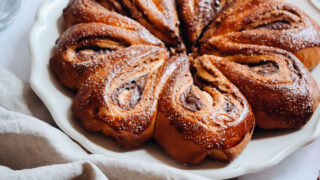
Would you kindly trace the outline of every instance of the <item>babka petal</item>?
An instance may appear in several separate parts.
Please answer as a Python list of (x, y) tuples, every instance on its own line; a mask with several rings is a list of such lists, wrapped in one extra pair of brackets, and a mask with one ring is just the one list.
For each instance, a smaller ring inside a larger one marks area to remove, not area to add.
[[(71, 25), (86, 22), (98, 22), (105, 23), (112, 26), (116, 26), (134, 31), (138, 28), (141, 34), (147, 35), (149, 32), (144, 31), (146, 27), (152, 34), (164, 42), (173, 52), (177, 51), (179, 52), (184, 51), (185, 47), (180, 36), (179, 27), (179, 21), (178, 19), (174, 0), (158, 0), (154, 1), (150, 0), (101, 0), (97, 1), (93, 0), (71, 0), (67, 7), (65, 8), (64, 13), (65, 27), (70, 27)], [(131, 16), (136, 21), (124, 16)], [(119, 13), (124, 15), (117, 14)]]
[(139, 23), (145, 27), (154, 35), (164, 42), (169, 47), (173, 47), (172, 51), (176, 51), (180, 52), (184, 50), (184, 46), (182, 40), (180, 36), (178, 14), (177, 16), (175, 0), (119, 0), (132, 18), (139, 22)]
[(221, 14), (208, 28), (201, 40), (200, 47), (205, 44), (209, 44), (216, 39), (221, 39), (221, 37), (229, 41), (245, 44), (252, 44), (269, 46), (283, 49), (295, 54), (309, 70), (313, 68), (320, 62), (320, 35), (319, 26), (306, 14), (298, 8), (293, 5), (287, 3), (275, 1), (250, 0), (240, 6), (236, 4)]
[[(296, 7), (281, 0), (71, 0), (63, 12), (64, 24), (64, 31), (57, 41), (50, 62), (50, 68), (62, 84), (71, 89), (77, 91), (72, 107), (73, 114), (80, 119), (86, 129), (114, 137), (121, 146), (128, 149), (139, 146), (153, 137), (169, 155), (180, 162), (188, 164), (199, 164), (207, 155), (222, 161), (231, 161), (243, 151), (251, 138), (255, 126), (266, 129), (287, 129), (300, 128), (308, 122), (320, 102), (320, 94), (318, 86), (307, 69), (312, 69), (320, 60), (320, 28), (311, 18)], [(178, 17), (178, 12), (181, 22), (181, 27)]]
[(50, 60), (50, 66), (52, 70), (58, 77), (61, 82), (66, 86), (72, 89), (77, 89), (82, 82), (86, 79), (89, 74), (94, 72), (97, 68), (102, 67), (113, 61), (130, 56), (140, 55), (138, 51), (137, 53), (132, 49), (124, 50), (119, 53), (113, 53), (124, 48), (134, 45), (144, 44), (145, 45), (151, 45), (164, 47), (162, 43), (153, 38), (152, 34), (145, 34), (140, 31), (127, 29), (108, 25), (101, 23), (81, 23), (83, 24), (78, 24), (71, 27), (63, 33), (56, 43), (56, 49)]
[[(64, 23), (66, 29), (73, 25), (81, 23), (87, 23), (94, 22), (103, 23), (118, 29), (126, 30), (128, 32), (128, 36), (133, 33), (142, 37), (149, 42), (159, 45), (163, 46), (163, 43), (155, 37), (144, 27), (137, 22), (129, 18), (118, 13), (111, 11), (114, 9), (111, 7), (118, 7), (117, 9), (120, 11), (122, 10), (119, 2), (114, 0), (102, 0), (98, 1), (92, 0), (71, 0), (68, 5), (63, 11)], [(115, 4), (114, 6), (111, 4)], [(108, 6), (110, 6), (108, 10)]]
[(192, 68), (193, 77), (189, 70), (189, 62), (186, 55), (175, 56), (177, 64), (178, 64), (174, 72), (164, 86), (164, 90), (160, 96), (157, 119), (155, 129), (155, 138), (168, 154), (180, 162), (188, 164), (198, 164), (208, 155), (216, 159), (230, 161), (236, 157), (245, 147), (250, 139), (254, 128), (254, 117), (248, 102), (238, 89), (226, 79), (218, 69), (206, 58), (194, 60)]
[[(158, 97), (161, 90), (170, 70), (167, 65), (168, 52), (162, 48), (151, 46), (143, 46), (139, 45), (132, 53), (140, 51), (139, 55), (118, 59), (108, 66), (98, 70), (85, 81), (80, 88), (74, 100), (73, 107), (73, 113), (79, 118), (87, 129), (94, 132), (102, 131), (105, 135), (114, 137), (123, 148), (133, 148), (142, 144), (153, 136), (154, 125), (157, 111)], [(129, 47), (134, 48), (135, 46)]]
[(320, 100), (320, 95), (318, 86), (310, 73), (294, 55), (284, 50), (262, 46), (250, 45), (241, 45), (233, 43), (225, 43), (223, 45), (216, 47), (219, 51), (222, 57), (212, 56), (207, 56), (225, 76), (241, 90), (248, 100), (255, 114), (257, 127), (268, 129), (285, 129), (300, 128), (308, 122), (318, 105)]
[(211, 22), (216, 18), (218, 14), (223, 8), (226, 3), (227, 0), (177, 0), (180, 20), (185, 28), (188, 37), (191, 44), (195, 45), (202, 32), (207, 26)]

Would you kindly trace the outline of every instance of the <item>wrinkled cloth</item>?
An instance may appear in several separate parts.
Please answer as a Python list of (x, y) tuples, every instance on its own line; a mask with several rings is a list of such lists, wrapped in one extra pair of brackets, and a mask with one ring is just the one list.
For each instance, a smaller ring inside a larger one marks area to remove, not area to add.
[[(206, 178), (189, 172), (140, 162), (132, 162), (122, 159), (89, 153), (60, 130), (56, 125), (48, 111), (44, 105), (33, 92), (29, 85), (18, 79), (15, 75), (0, 67), (0, 179), (63, 179), (84, 179), (88, 180), (103, 179), (111, 179), (115, 180), (120, 179), (181, 179), (206, 179)], [(310, 146), (306, 147), (291, 155), (282, 162), (276, 166), (260, 173), (242, 176), (237, 179), (255, 179), (272, 179), (276, 180), (291, 179), (316, 179), (320, 168), (319, 163), (320, 154), (314, 152), (320, 152), (320, 139)], [(294, 178), (298, 175), (299, 178)]]
[[(2, 66), (11, 71), (26, 82), (29, 81), (30, 68), (31, 64), (28, 43), (29, 33), (36, 11), (43, 0), (22, 0), (20, 10), (13, 24), (0, 32), (0, 179), (103, 179), (187, 179), (203, 179), (202, 177), (194, 175), (184, 171), (182, 172), (156, 166), (146, 166), (144, 163), (136, 164), (114, 158), (98, 155), (89, 154), (76, 143), (69, 138), (61, 131), (57, 127), (45, 107), (29, 87), (29, 85), (22, 82), (10, 73), (5, 70), (1, 69)], [(277, 165), (273, 167), (258, 173), (245, 175), (237, 178), (240, 180), (270, 180), (317, 179), (320, 168), (320, 138), (317, 141), (303, 148), (292, 154)], [(297, 5), (304, 10), (320, 24), (320, 19), (315, 16), (319, 11), (311, 6), (308, 0), (286, 0)]]
[(105, 179), (111, 179), (115, 180), (119, 179), (151, 179), (155, 180), (160, 179), (206, 179), (205, 177), (172, 168), (167, 168), (157, 165), (152, 165), (142, 162), (132, 162), (117, 158), (94, 154), (90, 154), (57, 128), (51, 116), (44, 105), (33, 92), (29, 85), (23, 82), (14, 75), (6, 70), (0, 67), (0, 179), (75, 179), (84, 179), (88, 180)]

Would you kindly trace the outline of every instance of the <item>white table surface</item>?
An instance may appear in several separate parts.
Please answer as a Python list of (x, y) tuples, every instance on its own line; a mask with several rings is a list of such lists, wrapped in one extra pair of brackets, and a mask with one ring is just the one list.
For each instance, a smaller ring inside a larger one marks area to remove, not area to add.
[[(0, 66), (4, 67), (12, 72), (25, 81), (29, 81), (30, 70), (29, 43), (28, 41), (30, 29), (32, 25), (36, 11), (43, 0), (22, 0), (21, 8), (13, 24), (0, 32)], [(301, 180), (317, 179), (320, 168), (320, 138), (317, 141), (297, 151), (275, 166), (259, 173), (251, 174), (238, 177), (238, 179), (253, 180)], [(316, 12), (307, 1), (300, 7), (310, 9), (310, 11)], [(303, 1), (301, 0), (288, 0), (291, 1)]]

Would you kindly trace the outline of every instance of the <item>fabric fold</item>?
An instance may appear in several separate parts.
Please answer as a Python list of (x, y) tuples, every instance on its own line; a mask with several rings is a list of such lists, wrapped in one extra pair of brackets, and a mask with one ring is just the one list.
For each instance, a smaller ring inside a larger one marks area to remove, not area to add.
[(147, 179), (206, 179), (206, 178), (189, 172), (140, 161), (128, 161), (124, 159), (89, 153), (72, 140), (57, 127), (47, 109), (33, 92), (29, 85), (20, 80), (16, 76), (4, 69), (0, 68), (0, 166), (0, 179), (91, 179), (132, 179), (134, 180)]

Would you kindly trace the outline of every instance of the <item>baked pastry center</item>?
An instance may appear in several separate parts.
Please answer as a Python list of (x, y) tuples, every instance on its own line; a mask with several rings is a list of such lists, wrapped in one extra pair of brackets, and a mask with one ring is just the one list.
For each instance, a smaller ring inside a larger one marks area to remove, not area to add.
[(219, 160), (231, 161), (243, 151), (251, 138), (255, 126), (266, 129), (289, 129), (300, 128), (306, 124), (319, 104), (320, 98), (318, 86), (308, 70), (314, 68), (320, 60), (320, 28), (310, 17), (293, 5), (275, 0), (71, 0), (63, 12), (65, 30), (57, 41), (54, 53), (50, 60), (50, 68), (64, 86), (77, 91), (71, 111), (82, 121), (86, 129), (95, 132), (100, 131), (106, 135), (114, 137), (123, 148), (134, 148), (153, 138), (162, 146), (169, 155), (180, 162), (188, 164), (199, 164), (207, 155)]

